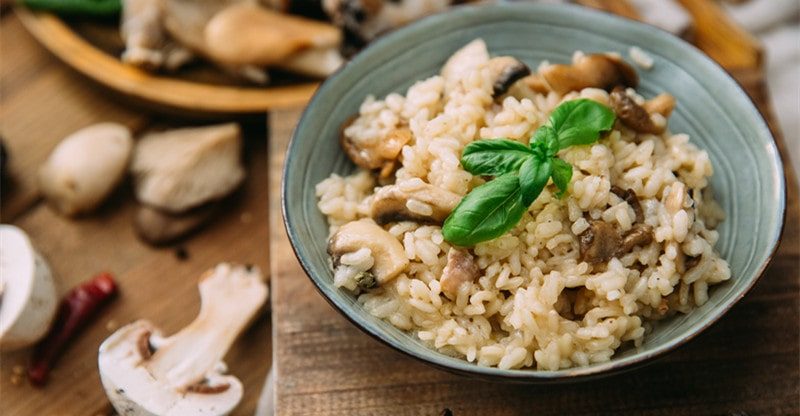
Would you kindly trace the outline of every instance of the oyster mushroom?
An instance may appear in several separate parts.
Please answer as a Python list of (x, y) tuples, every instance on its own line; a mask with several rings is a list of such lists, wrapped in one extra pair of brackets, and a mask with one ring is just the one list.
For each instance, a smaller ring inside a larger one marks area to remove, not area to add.
[(58, 302), (55, 286), (51, 272), (45, 260), (36, 252), (24, 231), (12, 225), (0, 225), (0, 288), (0, 296), (2, 300), (0, 307), (0, 351), (6, 352), (26, 347), (35, 343), (47, 333), (56, 311)]
[(107, 395), (117, 412), (123, 415), (225, 415), (232, 411), (241, 400), (243, 390), (241, 382), (234, 376), (224, 374), (225, 367), (221, 360), (237, 337), (252, 319), (265, 302), (269, 291), (258, 268), (233, 265), (222, 263), (203, 275), (198, 284), (201, 302), (200, 312), (193, 322), (174, 335), (164, 338), (159, 330), (149, 321), (141, 320), (125, 326), (106, 339), (99, 348), (98, 363), (101, 380)]
[(164, 245), (179, 239), (207, 223), (220, 209), (220, 202), (211, 202), (179, 215), (175, 215), (147, 206), (142, 206), (137, 209), (134, 220), (134, 227), (138, 235), (147, 242), (153, 245)]
[(643, 107), (638, 104), (626, 93), (624, 88), (617, 86), (612, 91), (609, 97), (609, 103), (621, 122), (633, 130), (640, 133), (655, 134), (663, 133), (665, 125), (658, 126), (652, 119), (650, 114)]
[(131, 169), (134, 179), (136, 196), (140, 202), (167, 212), (178, 213), (221, 198), (229, 194), (239, 186), (245, 176), (245, 172), (240, 162), (241, 140), (239, 126), (233, 123), (195, 128), (186, 128), (148, 134), (140, 139), (134, 151)]
[(540, 69), (539, 74), (547, 84), (550, 89), (562, 95), (571, 91), (578, 91), (590, 87), (609, 89), (618, 85), (622, 85), (635, 88), (638, 84), (638, 76), (633, 68), (618, 56), (602, 54), (591, 54), (578, 57), (572, 65), (553, 64)]
[(379, 225), (397, 221), (411, 221), (425, 223), (441, 224), (458, 204), (461, 199), (459, 195), (426, 183), (423, 183), (409, 187), (400, 185), (391, 185), (380, 188), (373, 197), (371, 208), (371, 216)]
[(380, 176), (383, 178), (390, 176), (397, 160), (404, 145), (410, 142), (412, 138), (412, 134), (409, 128), (400, 128), (392, 130), (381, 140), (377, 140), (367, 143), (352, 136), (347, 134), (348, 129), (355, 121), (357, 117), (353, 117), (345, 122), (342, 127), (340, 135), (340, 143), (343, 149), (353, 163), (365, 169), (371, 170), (380, 169)]
[(466, 251), (453, 248), (449, 249), (447, 259), (447, 264), (443, 270), (440, 282), (442, 291), (451, 298), (455, 298), (461, 286), (468, 282), (472, 282), (480, 276), (480, 270), (474, 261), (473, 256)]
[(235, 65), (278, 66), (287, 63), (307, 74), (311, 72), (323, 76), (328, 75), (340, 66), (343, 61), (337, 52), (342, 40), (341, 30), (332, 25), (304, 18), (282, 14), (248, 2), (242, 2), (230, 6), (215, 14), (208, 22), (204, 29), (204, 40), (207, 52), (215, 60)]
[(454, 0), (429, 0), (425, 1), (415, 0), (384, 1), (368, 0), (322, 0), (323, 9), (334, 23), (356, 38), (360, 44), (364, 44), (381, 34), (411, 22), (425, 16), (446, 10)]
[(67, 215), (75, 215), (91, 211), (104, 201), (123, 178), (132, 152), (133, 142), (130, 131), (125, 126), (115, 123), (101, 123), (81, 129), (68, 136), (59, 143), (39, 170), (39, 186), (46, 199), (61, 213)]
[[(338, 229), (334, 235), (330, 238), (328, 246), (328, 253), (332, 256), (335, 273), (341, 274), (337, 279), (341, 282), (351, 281), (358, 284), (363, 288), (367, 288), (386, 283), (401, 273), (409, 263), (404, 248), (397, 239), (370, 219), (362, 219), (347, 223)], [(344, 256), (368, 248), (369, 254), (365, 250), (360, 253), (364, 256), (371, 256), (371, 263), (366, 259), (351, 262), (356, 264), (346, 264), (342, 262)], [(355, 285), (341, 284), (353, 290)], [(371, 285), (370, 281), (375, 281)]]
[(122, 13), (120, 27), (120, 34), (125, 44), (125, 50), (122, 54), (121, 58), (123, 62), (150, 69), (160, 68), (164, 61), (164, 56), (161, 49), (166, 42), (166, 38), (162, 23), (162, 9), (160, 0), (122, 0)]
[(492, 74), (493, 86), (493, 97), (496, 98), (506, 93), (511, 86), (517, 81), (531, 74), (530, 68), (526, 64), (511, 56), (502, 56), (493, 58), (488, 61), (487, 66)]

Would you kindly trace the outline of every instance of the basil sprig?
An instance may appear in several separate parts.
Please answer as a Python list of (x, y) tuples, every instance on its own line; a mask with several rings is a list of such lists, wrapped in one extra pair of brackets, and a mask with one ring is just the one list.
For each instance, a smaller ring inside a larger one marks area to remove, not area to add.
[(562, 103), (552, 112), (547, 124), (543, 125), (535, 132), (528, 145), (506, 139), (482, 139), (469, 144), (462, 152), (461, 161), (462, 167), (474, 175), (495, 176), (493, 180), (475, 188), (461, 200), (445, 221), (442, 230), (444, 238), (451, 243), (460, 246), (469, 246), (501, 236), (516, 225), (530, 206), (540, 194), (551, 178), (558, 190), (557, 196), (562, 197), (567, 191), (573, 172), (572, 165), (557, 157), (558, 151), (574, 145), (590, 144), (597, 141), (601, 133), (608, 131), (614, 126), (615, 114), (610, 108), (589, 99), (578, 99)]

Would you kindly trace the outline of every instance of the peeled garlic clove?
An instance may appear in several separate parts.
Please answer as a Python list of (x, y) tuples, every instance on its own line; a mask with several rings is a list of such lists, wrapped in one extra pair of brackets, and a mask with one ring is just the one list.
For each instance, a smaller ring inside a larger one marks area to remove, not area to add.
[(123, 125), (108, 122), (94, 125), (84, 128), (68, 136), (59, 143), (39, 171), (39, 186), (46, 199), (60, 212), (70, 216), (88, 212), (92, 210), (102, 203), (124, 176), (132, 152), (133, 142), (129, 129)]

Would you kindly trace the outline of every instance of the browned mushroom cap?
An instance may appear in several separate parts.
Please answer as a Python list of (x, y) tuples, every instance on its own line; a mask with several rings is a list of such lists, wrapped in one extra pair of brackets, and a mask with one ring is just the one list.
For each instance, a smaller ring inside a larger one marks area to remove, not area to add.
[(506, 93), (511, 86), (517, 81), (530, 74), (531, 70), (526, 64), (511, 56), (502, 56), (490, 59), (487, 65), (492, 75), (493, 83), (493, 98), (496, 98)]
[(454, 248), (450, 248), (447, 259), (448, 261), (446, 266), (443, 270), (440, 282), (442, 291), (450, 297), (455, 298), (460, 287), (465, 283), (473, 281), (480, 276), (480, 271), (473, 258), (467, 251)]
[(638, 75), (632, 67), (620, 58), (615, 56), (602, 54), (592, 54), (581, 57), (571, 65), (554, 64), (541, 69), (539, 73), (547, 83), (552, 90), (560, 94), (564, 94), (571, 91), (578, 91), (590, 87), (609, 89), (618, 85), (622, 85), (635, 88), (638, 84)]
[(622, 244), (622, 240), (617, 231), (612, 225), (603, 221), (596, 220), (590, 222), (590, 227), (579, 236), (581, 256), (583, 261), (594, 264), (606, 262), (616, 255)]
[(380, 224), (398, 221), (413, 221), (423, 223), (441, 224), (460, 201), (461, 197), (454, 193), (429, 184), (423, 184), (412, 190), (404, 190), (400, 185), (392, 185), (381, 188), (375, 193), (371, 208), (371, 216)]
[(625, 235), (622, 240), (622, 244), (617, 255), (623, 255), (628, 253), (638, 246), (645, 246), (651, 243), (654, 239), (653, 230), (651, 226), (644, 224), (635, 224)]
[(613, 193), (625, 201), (634, 210), (636, 218), (636, 222), (640, 222), (640, 223), (644, 221), (644, 216), (642, 208), (638, 198), (635, 193), (632, 189), (625, 189), (625, 190), (615, 185), (611, 187), (611, 192)]
[(666, 118), (670, 116), (676, 104), (675, 98), (671, 95), (667, 93), (662, 93), (644, 103), (643, 107), (649, 114), (660, 114)]
[(550, 88), (544, 80), (541, 75), (537, 74), (531, 74), (521, 79), (523, 80), (520, 81), (530, 89), (535, 92), (543, 94), (550, 92)]
[(629, 96), (625, 92), (624, 88), (617, 86), (611, 93), (609, 99), (610, 105), (621, 122), (633, 130), (640, 133), (658, 134), (664, 131), (664, 126), (657, 126), (651, 118), (649, 113)]
[(381, 177), (387, 177), (392, 173), (395, 162), (399, 155), (404, 145), (411, 141), (412, 137), (411, 131), (406, 127), (393, 130), (384, 138), (368, 146), (358, 142), (344, 133), (346, 128), (348, 127), (356, 120), (357, 116), (352, 116), (342, 124), (340, 135), (340, 143), (343, 149), (348, 156), (357, 166), (370, 170), (381, 169)]

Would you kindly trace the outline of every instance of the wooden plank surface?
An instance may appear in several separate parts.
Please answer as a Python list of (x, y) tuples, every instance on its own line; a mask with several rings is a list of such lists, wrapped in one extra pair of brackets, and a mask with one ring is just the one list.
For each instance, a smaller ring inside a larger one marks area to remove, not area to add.
[[(200, 307), (196, 283), (201, 273), (221, 261), (257, 264), (265, 273), (269, 273), (267, 191), (264, 186), (268, 180), (265, 117), (246, 122), (246, 163), (249, 175), (244, 187), (214, 222), (181, 245), (189, 255), (186, 260), (179, 259), (174, 248), (154, 249), (141, 243), (134, 235), (132, 221), (135, 205), (130, 184), (126, 183), (98, 213), (78, 220), (70, 220), (59, 216), (42, 203), (36, 191), (34, 176), (39, 166), (60, 139), (76, 129), (95, 122), (114, 120), (140, 131), (154, 121), (140, 109), (120, 105), (103, 90), (50, 57), (24, 30), (12, 13), (2, 16), (2, 55), (0, 59), (0, 131), (11, 153), (10, 169), (15, 178), (15, 186), (2, 190), (3, 218), (26, 230), (52, 267), (61, 294), (100, 271), (111, 271), (119, 282), (120, 295), (69, 347), (57, 365), (47, 386), (36, 390), (25, 381), (14, 384), (14, 367), (26, 366), (30, 351), (0, 355), (0, 415), (104, 415), (112, 413), (99, 380), (96, 368), (97, 347), (115, 328), (140, 318), (150, 319), (168, 335), (191, 322)], [(226, 358), (230, 371), (242, 380), (245, 390), (243, 401), (234, 414), (252, 415), (271, 361), (270, 321), (266, 313), (234, 345)], [(159, 125), (178, 125), (181, 121), (157, 120)]]

